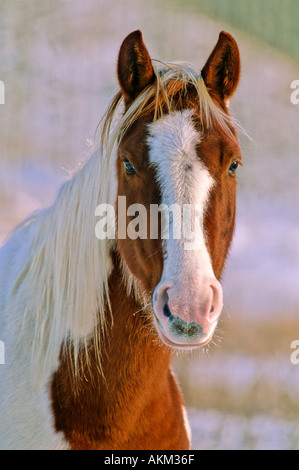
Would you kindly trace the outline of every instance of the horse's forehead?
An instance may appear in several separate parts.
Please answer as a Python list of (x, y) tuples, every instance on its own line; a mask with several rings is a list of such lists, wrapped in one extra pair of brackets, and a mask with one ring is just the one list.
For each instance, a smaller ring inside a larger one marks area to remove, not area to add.
[(155, 164), (160, 164), (165, 160), (166, 165), (170, 166), (173, 162), (177, 171), (179, 169), (180, 163), (186, 167), (195, 160), (200, 161), (204, 166), (214, 168), (215, 164), (218, 160), (219, 153), (223, 153), (229, 158), (235, 155), (241, 156), (241, 151), (238, 142), (231, 134), (219, 131), (216, 128), (207, 133), (202, 128), (198, 115), (194, 109), (184, 109), (186, 110), (175, 111), (165, 115), (155, 122), (148, 125), (148, 134), (147, 143), (150, 150), (150, 161)]
[(169, 203), (177, 202), (188, 203), (192, 201), (195, 203), (203, 203), (207, 200), (209, 192), (214, 183), (213, 179), (205, 163), (201, 160), (198, 154), (198, 147), (202, 139), (201, 133), (196, 126), (192, 109), (170, 113), (157, 121), (156, 123), (149, 126), (149, 134), (148, 139), (150, 163), (155, 166), (157, 173), (157, 178), (164, 195), (164, 199)]
[(194, 154), (196, 147), (201, 142), (201, 134), (195, 127), (192, 110), (187, 109), (182, 111), (176, 111), (164, 116), (154, 123), (148, 126), (149, 130), (148, 144), (151, 151), (152, 161), (156, 163), (165, 157), (169, 158), (176, 157), (187, 158)]

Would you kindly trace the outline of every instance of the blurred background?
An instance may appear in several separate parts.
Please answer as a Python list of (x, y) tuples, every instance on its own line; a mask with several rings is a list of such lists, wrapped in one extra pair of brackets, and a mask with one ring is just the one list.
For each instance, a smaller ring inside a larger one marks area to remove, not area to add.
[(291, 82), (299, 79), (299, 4), (297, 0), (168, 0), (20, 0), (0, 0), (0, 79), (5, 85), (5, 104), (0, 106), (0, 243), (4, 242), (12, 228), (34, 210), (50, 203), (62, 182), (86, 155), (87, 141), (97, 139), (96, 128), (117, 86), (115, 70), (119, 46), (126, 35), (136, 29), (142, 29), (145, 42), (153, 58), (164, 60), (186, 60), (202, 68), (222, 29), (229, 32), (237, 39), (242, 59), (242, 75), (240, 85), (232, 102), (233, 112), (251, 136), (253, 142), (241, 136), (244, 166), (239, 171), (239, 186), (237, 227), (233, 246), (224, 276), (225, 305), (221, 324), (214, 341), (207, 351), (174, 358), (174, 366), (187, 403), (193, 435), (193, 449), (299, 449), (299, 366), (291, 363), (291, 342), (299, 338), (299, 159), (298, 152), (299, 106), (291, 103)]

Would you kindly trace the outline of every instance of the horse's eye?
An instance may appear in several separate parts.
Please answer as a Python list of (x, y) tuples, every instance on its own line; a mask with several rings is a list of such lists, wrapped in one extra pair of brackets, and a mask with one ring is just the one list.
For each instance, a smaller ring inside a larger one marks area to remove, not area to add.
[(136, 171), (133, 165), (127, 160), (125, 160), (124, 163), (125, 169), (127, 174), (136, 174)]
[(238, 168), (239, 164), (236, 160), (235, 161), (234, 160), (228, 170), (228, 174), (230, 175), (234, 175), (236, 172)]

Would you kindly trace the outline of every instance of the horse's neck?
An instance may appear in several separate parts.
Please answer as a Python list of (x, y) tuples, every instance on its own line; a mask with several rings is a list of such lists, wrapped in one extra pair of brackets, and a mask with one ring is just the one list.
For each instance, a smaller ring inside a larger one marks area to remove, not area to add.
[(171, 356), (170, 352), (161, 342), (152, 324), (148, 310), (143, 309), (133, 295), (128, 296), (125, 282), (121, 271), (117, 266), (110, 277), (109, 281), (111, 305), (113, 317), (113, 326), (110, 333), (108, 331), (104, 352), (103, 363), (104, 375), (107, 383), (110, 381), (111, 386), (119, 386), (119, 383), (115, 383), (115, 372), (119, 373), (123, 372), (127, 378), (128, 382), (132, 379), (136, 383), (146, 383), (150, 377), (159, 372), (162, 375), (168, 370)]
[(82, 370), (78, 387), (72, 383), (72, 376), (68, 372), (67, 360), (63, 358), (59, 369), (53, 377), (52, 386), (52, 398), (57, 430), (64, 432), (75, 448), (83, 446), (82, 435), (91, 434), (95, 437), (88, 444), (84, 439), (84, 446), (100, 445), (115, 446), (117, 441), (121, 445), (121, 441), (125, 436), (117, 436), (118, 429), (123, 429), (126, 437), (133, 433), (142, 415), (145, 423), (148, 418), (152, 419), (152, 411), (147, 418), (146, 410), (150, 404), (155, 411), (155, 402), (161, 406), (161, 398), (168, 397), (170, 392), (169, 387), (174, 388), (174, 395), (178, 394), (170, 369), (170, 353), (162, 344), (151, 326), (150, 321), (145, 319), (136, 300), (132, 297), (127, 297), (126, 288), (121, 271), (117, 266), (112, 273), (109, 281), (111, 305), (113, 319), (111, 330), (109, 327), (101, 345), (102, 356), (101, 361), (103, 374), (98, 372), (97, 365), (96, 343), (89, 344), (89, 365)]

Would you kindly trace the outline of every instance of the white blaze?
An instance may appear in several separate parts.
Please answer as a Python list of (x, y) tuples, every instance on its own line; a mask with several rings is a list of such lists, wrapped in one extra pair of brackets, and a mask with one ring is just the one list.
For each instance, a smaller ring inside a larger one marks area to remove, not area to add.
[[(183, 206), (187, 204), (199, 208), (202, 218), (207, 207), (210, 191), (213, 185), (214, 181), (208, 170), (198, 157), (197, 149), (202, 137), (195, 127), (191, 109), (178, 112), (173, 112), (157, 121), (154, 125), (150, 125), (150, 131), (148, 140), (150, 161), (156, 169), (158, 182), (162, 196), (162, 203), (169, 207), (174, 204), (180, 204), (183, 213)], [(179, 239), (170, 238), (164, 241), (165, 259), (161, 282), (181, 279), (184, 284), (188, 285), (186, 292), (190, 295), (190, 290), (198, 288), (203, 280), (214, 275), (204, 236), (203, 224), (197, 224), (195, 238), (192, 244), (192, 249), (188, 251), (188, 246), (183, 238)], [(169, 223), (175, 223), (175, 219)]]

